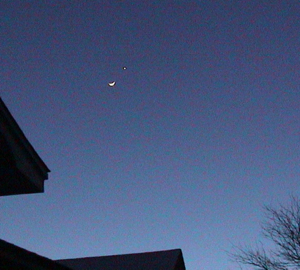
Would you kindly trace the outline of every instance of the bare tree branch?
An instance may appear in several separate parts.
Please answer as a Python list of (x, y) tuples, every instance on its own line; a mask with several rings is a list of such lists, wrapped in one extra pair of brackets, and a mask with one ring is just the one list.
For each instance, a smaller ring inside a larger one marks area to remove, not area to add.
[(254, 249), (247, 247), (241, 248), (243, 247), (240, 247), (236, 248), (237, 253), (231, 254), (231, 258), (235, 261), (240, 264), (245, 264), (253, 266), (257, 269), (262, 270), (285, 270), (287, 269), (286, 264), (276, 260), (276, 259), (269, 255), (267, 255), (265, 250), (263, 247)]
[(279, 209), (275, 209), (271, 207), (265, 207), (265, 212), (267, 220), (262, 227), (263, 232), (264, 236), (273, 241), (277, 245), (277, 249), (274, 253), (286, 263), (292, 266), (300, 266), (300, 200), (292, 196), (290, 206), (286, 207), (281, 205)]
[(298, 198), (291, 196), (291, 201), (288, 207), (280, 205), (278, 209), (268, 206), (264, 207), (266, 219), (262, 226), (263, 236), (273, 241), (276, 247), (276, 250), (271, 250), (267, 253), (263, 247), (257, 247), (256, 249), (248, 248), (236, 248), (236, 252), (230, 255), (233, 260), (240, 264), (249, 265), (259, 270), (283, 270), (300, 269), (300, 201)]

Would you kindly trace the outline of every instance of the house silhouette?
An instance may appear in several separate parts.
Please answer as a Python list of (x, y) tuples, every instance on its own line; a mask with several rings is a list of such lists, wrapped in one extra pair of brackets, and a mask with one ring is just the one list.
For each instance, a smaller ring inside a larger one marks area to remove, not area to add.
[(44, 181), (48, 178), (48, 174), (50, 171), (29, 142), (1, 98), (0, 99), (0, 196), (9, 195), (26, 194), (44, 192)]
[[(11, 270), (96, 270), (185, 270), (185, 266), (181, 249), (179, 249), (131, 254), (93, 257), (58, 260), (52, 260), (12, 244), (0, 239), (0, 269)], [(50, 171), (34, 149), (11, 114), (1, 98), (0, 99), (0, 196), (28, 194), (44, 192), (44, 181), (48, 179), (48, 174)]]

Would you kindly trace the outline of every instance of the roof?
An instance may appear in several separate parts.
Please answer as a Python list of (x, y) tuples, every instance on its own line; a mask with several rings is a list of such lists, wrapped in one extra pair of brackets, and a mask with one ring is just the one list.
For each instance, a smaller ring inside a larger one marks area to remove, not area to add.
[(6, 195), (19, 194), (43, 192), (44, 190), (44, 181), (48, 179), (48, 173), (51, 172), (32, 146), (15, 120), (0, 97), (0, 165), (1, 169), (0, 176), (0, 195)]
[(109, 256), (91, 257), (60, 260), (56, 261), (75, 270), (185, 270), (185, 267), (183, 259), (182, 252), (180, 249), (169, 250), (152, 252), (141, 253)]
[(54, 261), (45, 257), (39, 255), (17, 246), (0, 239), (0, 255), (1, 269), (10, 270), (66, 270), (70, 270), (69, 268)]

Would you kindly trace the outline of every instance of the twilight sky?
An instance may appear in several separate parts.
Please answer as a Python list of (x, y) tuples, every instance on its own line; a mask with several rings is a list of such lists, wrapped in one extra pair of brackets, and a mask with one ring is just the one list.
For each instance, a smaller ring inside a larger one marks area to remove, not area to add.
[[(291, 192), (297, 196), (300, 191), (300, 168), (299, 164), (300, 142), (300, 19), (300, 2), (295, 0), (283, 1), (245, 0), (171, 1), (103, 0), (99, 1), (3, 0), (0, 4), (0, 47), (1, 67), (0, 94), (6, 104), (33, 146), (51, 170), (44, 194), (0, 197), (1, 211), (0, 238), (52, 259), (131, 253), (178, 248), (182, 248), (187, 270), (237, 269), (236, 265), (229, 261), (226, 252), (236, 243), (252, 244), (260, 238), (261, 206), (267, 204), (286, 203)], [(116, 87), (107, 86), (109, 81), (116, 81)]]

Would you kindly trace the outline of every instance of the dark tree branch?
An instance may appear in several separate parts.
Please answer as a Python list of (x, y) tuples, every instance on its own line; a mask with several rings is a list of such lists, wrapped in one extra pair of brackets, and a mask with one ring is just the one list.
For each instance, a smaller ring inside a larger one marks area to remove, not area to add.
[(249, 265), (261, 270), (281, 270), (300, 269), (300, 200), (295, 197), (291, 197), (291, 204), (287, 207), (280, 205), (279, 209), (271, 207), (264, 207), (266, 219), (262, 226), (263, 235), (274, 242), (276, 249), (272, 250), (267, 253), (263, 247), (255, 249), (247, 248), (238, 248), (236, 253), (231, 255), (232, 259), (241, 264)]
[(263, 247), (254, 249), (248, 247), (244, 248), (239, 247), (235, 249), (238, 251), (234, 254), (230, 254), (232, 259), (240, 264), (245, 264), (253, 266), (257, 269), (262, 270), (287, 270), (286, 264), (276, 260), (276, 259), (272, 257), (267, 255), (266, 252)]

